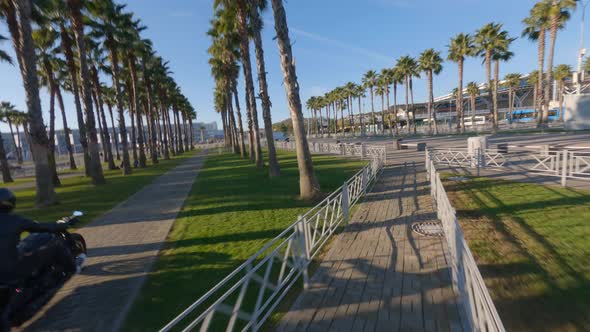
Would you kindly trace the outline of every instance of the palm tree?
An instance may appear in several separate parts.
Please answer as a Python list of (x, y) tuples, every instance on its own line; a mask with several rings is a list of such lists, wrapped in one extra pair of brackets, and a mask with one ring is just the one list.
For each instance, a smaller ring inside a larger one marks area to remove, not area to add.
[(257, 110), (254, 87), (252, 75), (252, 69), (250, 57), (248, 17), (249, 13), (246, 0), (214, 0), (214, 7), (217, 9), (223, 7), (228, 11), (234, 11), (240, 40), (240, 45), (241, 59), (245, 82), (247, 106), (249, 115), (249, 123), (251, 123), (250, 134), (252, 136), (253, 150), (256, 167), (260, 168), (263, 167), (263, 163), (261, 146), (259, 134), (259, 130)]
[(112, 84), (114, 88), (118, 117), (119, 133), (121, 137), (122, 153), (122, 167), (123, 175), (128, 175), (132, 173), (129, 152), (129, 145), (125, 121), (123, 96), (121, 82), (122, 82), (119, 53), (121, 48), (120, 41), (122, 38), (120, 28), (124, 15), (122, 11), (126, 6), (114, 4), (111, 0), (103, 0), (105, 1), (89, 2), (88, 5), (90, 12), (96, 20), (93, 25), (94, 29), (91, 33), (93, 37), (101, 39), (104, 47), (107, 51), (111, 69)]
[(374, 103), (374, 88), (377, 84), (377, 73), (373, 70), (368, 70), (364, 75), (362, 79), (363, 85), (365, 89), (369, 88), (371, 100), (371, 112), (373, 131), (374, 133), (376, 122), (375, 124)]
[(535, 104), (536, 109), (538, 106), (537, 121), (537, 125), (538, 127), (542, 126), (543, 120), (543, 103), (545, 102), (544, 91), (544, 85), (543, 78), (545, 53), (546, 33), (549, 28), (549, 20), (548, 16), (549, 8), (549, 2), (545, 1), (541, 1), (536, 3), (530, 11), (530, 16), (522, 20), (525, 27), (522, 33), (522, 37), (526, 36), (529, 40), (538, 42), (538, 63), (537, 78), (538, 92)]
[[(408, 129), (408, 133), (411, 133), (412, 127), (412, 123), (415, 127), (415, 114), (412, 114), (412, 120), (410, 117), (410, 108), (409, 99), (411, 94), (412, 104), (413, 104), (412, 77), (418, 75), (417, 62), (413, 58), (408, 55), (400, 57), (397, 61), (396, 66), (396, 70), (400, 72), (403, 76), (405, 89), (405, 113), (407, 121)], [(412, 107), (412, 113), (414, 113), (413, 106)], [(416, 132), (416, 127), (413, 131)]]
[(472, 127), (474, 124), (475, 126), (476, 103), (476, 99), (480, 94), (480, 90), (478, 84), (475, 82), (469, 82), (466, 87), (466, 91), (470, 98), (471, 118)]
[[(462, 95), (463, 92), (463, 71), (465, 58), (473, 55), (475, 50), (474, 46), (473, 39), (469, 34), (460, 33), (452, 39), (448, 46), (449, 50), (448, 59), (458, 64), (458, 89)], [(458, 100), (456, 105), (457, 113), (457, 120), (456, 127), (458, 132), (464, 130), (464, 125), (463, 102)]]
[(492, 80), (491, 68), (492, 58), (497, 45), (497, 38), (500, 33), (501, 25), (493, 22), (485, 25), (476, 32), (474, 40), (476, 47), (476, 55), (483, 56), (486, 69), (486, 78), (489, 104), (493, 106), (491, 110), (494, 131), (497, 127), (498, 120), (497, 115), (497, 111), (493, 107), (494, 103), (493, 98), (494, 92), (494, 88)]
[(498, 119), (498, 97), (499, 75), (499, 64), (501, 60), (505, 62), (512, 58), (514, 54), (509, 50), (510, 44), (516, 39), (508, 38), (507, 31), (503, 31), (496, 37), (495, 47), (492, 58), (494, 62), (494, 70), (493, 109), (496, 111), (495, 118)]
[(31, 149), (35, 166), (36, 188), (36, 204), (41, 207), (54, 204), (56, 200), (49, 160), (49, 144), (46, 129), (43, 121), (41, 105), (39, 95), (39, 83), (37, 75), (36, 64), (37, 63), (32, 35), (31, 20), (31, 3), (28, 1), (14, 1), (15, 9), (15, 16), (17, 20), (18, 41), (15, 45), (15, 51), (19, 60), (19, 64), (26, 95), (26, 101), (28, 112), (28, 130), (30, 134)]
[(82, 10), (85, 4), (84, 0), (66, 0), (66, 1), (75, 38), (75, 43), (77, 48), (78, 62), (78, 71), (80, 82), (82, 88), (83, 106), (86, 117), (85, 122), (86, 130), (88, 137), (88, 152), (90, 160), (87, 171), (92, 179), (92, 183), (97, 185), (106, 183), (103, 172), (100, 157), (94, 112), (92, 105), (91, 81), (86, 52), (86, 45), (84, 29), (85, 25), (83, 19)]
[(564, 64), (560, 64), (555, 67), (553, 74), (554, 74), (554, 78), (558, 85), (558, 96), (560, 116), (560, 120), (562, 121), (564, 120), (563, 109), (563, 98), (565, 87), (565, 79), (572, 76), (572, 68), (568, 65)]
[[(433, 110), (434, 99), (433, 94), (433, 74), (438, 75), (442, 70), (442, 64), (443, 60), (440, 56), (440, 52), (438, 52), (431, 48), (426, 50), (421, 53), (419, 60), (419, 68), (426, 73), (428, 84), (428, 104), (429, 128), (429, 132), (432, 133), (432, 123), (434, 122), (435, 134), (438, 134), (438, 129), (436, 123), (436, 116)], [(462, 83), (462, 77), (461, 80)]]
[[(384, 79), (381, 75), (379, 75), (377, 80), (377, 84), (375, 90), (376, 95), (381, 97), (381, 115), (382, 121), (381, 121), (383, 124), (383, 121), (385, 113), (385, 101), (384, 101), (386, 89), (386, 83)], [(376, 126), (379, 127), (379, 125)]]
[(509, 73), (511, 74), (507, 74), (504, 78), (505, 83), (504, 84), (508, 87), (509, 113), (509, 123), (512, 123), (513, 117), (513, 111), (514, 101), (515, 89), (519, 87), (521, 82), (521, 75), (517, 73)]
[(404, 75), (403, 73), (397, 65), (396, 67), (392, 68), (393, 91), (394, 101), (394, 120), (395, 132), (395, 136), (399, 136), (399, 132), (398, 123), (399, 125), (398, 113), (397, 104), (398, 106), (397, 99), (397, 86), (404, 83)]
[(267, 0), (251, 0), (250, 21), (252, 26), (252, 30), (257, 64), (259, 87), (263, 118), (267, 140), (268, 157), (269, 165), (269, 176), (272, 177), (280, 176), (280, 169), (276, 153), (273, 136), (271, 113), (271, 102), (268, 93), (268, 89), (266, 77), (266, 72), (261, 34), (263, 27), (263, 22), (260, 16), (260, 12), (265, 10), (267, 6)]
[(282, 0), (272, 0), (272, 6), (275, 25), (276, 37), (280, 56), (285, 88), (290, 111), (297, 148), (298, 167), (300, 176), (300, 194), (303, 199), (315, 199), (320, 193), (320, 187), (314, 172), (312, 160), (304, 130), (302, 108), (299, 93), (299, 87), (292, 52), (285, 10), (283, 6)]
[(22, 152), (18, 144), (17, 144), (13, 129), (13, 120), (15, 116), (18, 116), (18, 112), (15, 105), (6, 101), (0, 102), (0, 121), (4, 122), (8, 124), (11, 135), (16, 158), (18, 163), (22, 165), (23, 161)]
[(550, 6), (548, 10), (549, 36), (549, 51), (546, 74), (545, 78), (544, 95), (547, 100), (544, 104), (543, 117), (543, 124), (546, 125), (548, 121), (549, 105), (549, 99), (550, 91), (553, 75), (553, 68), (554, 54), (557, 35), (557, 31), (565, 26), (565, 24), (570, 17), (570, 11), (576, 10), (577, 0), (544, 0), (550, 2)]

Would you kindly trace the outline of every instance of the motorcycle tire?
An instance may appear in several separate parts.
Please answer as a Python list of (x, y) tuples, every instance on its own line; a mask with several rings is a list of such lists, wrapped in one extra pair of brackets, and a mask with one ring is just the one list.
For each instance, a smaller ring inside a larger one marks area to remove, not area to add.
[(85, 240), (81, 235), (76, 233), (75, 233), (70, 234), (70, 235), (73, 242), (72, 252), (74, 256), (77, 256), (81, 254), (86, 254), (87, 252), (87, 248)]

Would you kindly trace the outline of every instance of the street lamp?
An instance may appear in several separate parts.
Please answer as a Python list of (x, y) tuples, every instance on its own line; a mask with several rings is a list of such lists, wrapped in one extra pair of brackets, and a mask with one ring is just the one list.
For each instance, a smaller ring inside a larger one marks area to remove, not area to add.
[(578, 74), (577, 81), (577, 86), (576, 90), (577, 94), (581, 94), (581, 86), (584, 79), (584, 72), (582, 69), (582, 62), (586, 51), (584, 47), (584, 22), (586, 6), (590, 3), (590, 0), (588, 0), (583, 3), (582, 10), (581, 23), (580, 46), (578, 58), (578, 66), (577, 70)]

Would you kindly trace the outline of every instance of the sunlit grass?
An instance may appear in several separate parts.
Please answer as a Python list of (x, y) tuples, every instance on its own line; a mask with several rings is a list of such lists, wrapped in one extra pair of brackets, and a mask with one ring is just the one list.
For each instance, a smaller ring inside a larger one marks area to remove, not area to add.
[(459, 212), (462, 227), (503, 321), (508, 331), (590, 331), (590, 192), (481, 178), (477, 178), (464, 182), (446, 182), (453, 204)]

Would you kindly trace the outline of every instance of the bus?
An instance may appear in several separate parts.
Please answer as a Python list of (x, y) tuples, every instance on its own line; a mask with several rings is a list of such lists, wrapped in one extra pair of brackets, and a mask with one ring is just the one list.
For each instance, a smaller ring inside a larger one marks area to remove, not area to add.
[(470, 117), (465, 117), (464, 122), (465, 126), (467, 127), (477, 125), (485, 125), (486, 123), (486, 117), (484, 116), (472, 116), (474, 117), (468, 116)]
[[(516, 110), (512, 112), (512, 123), (523, 123), (532, 122), (536, 121), (536, 112), (531, 109), (527, 109), (523, 110)], [(560, 119), (560, 113), (559, 109), (549, 109), (548, 120), (551, 121), (556, 121)], [(508, 119), (508, 122), (510, 122), (509, 116), (511, 115), (507, 114), (506, 115)]]

